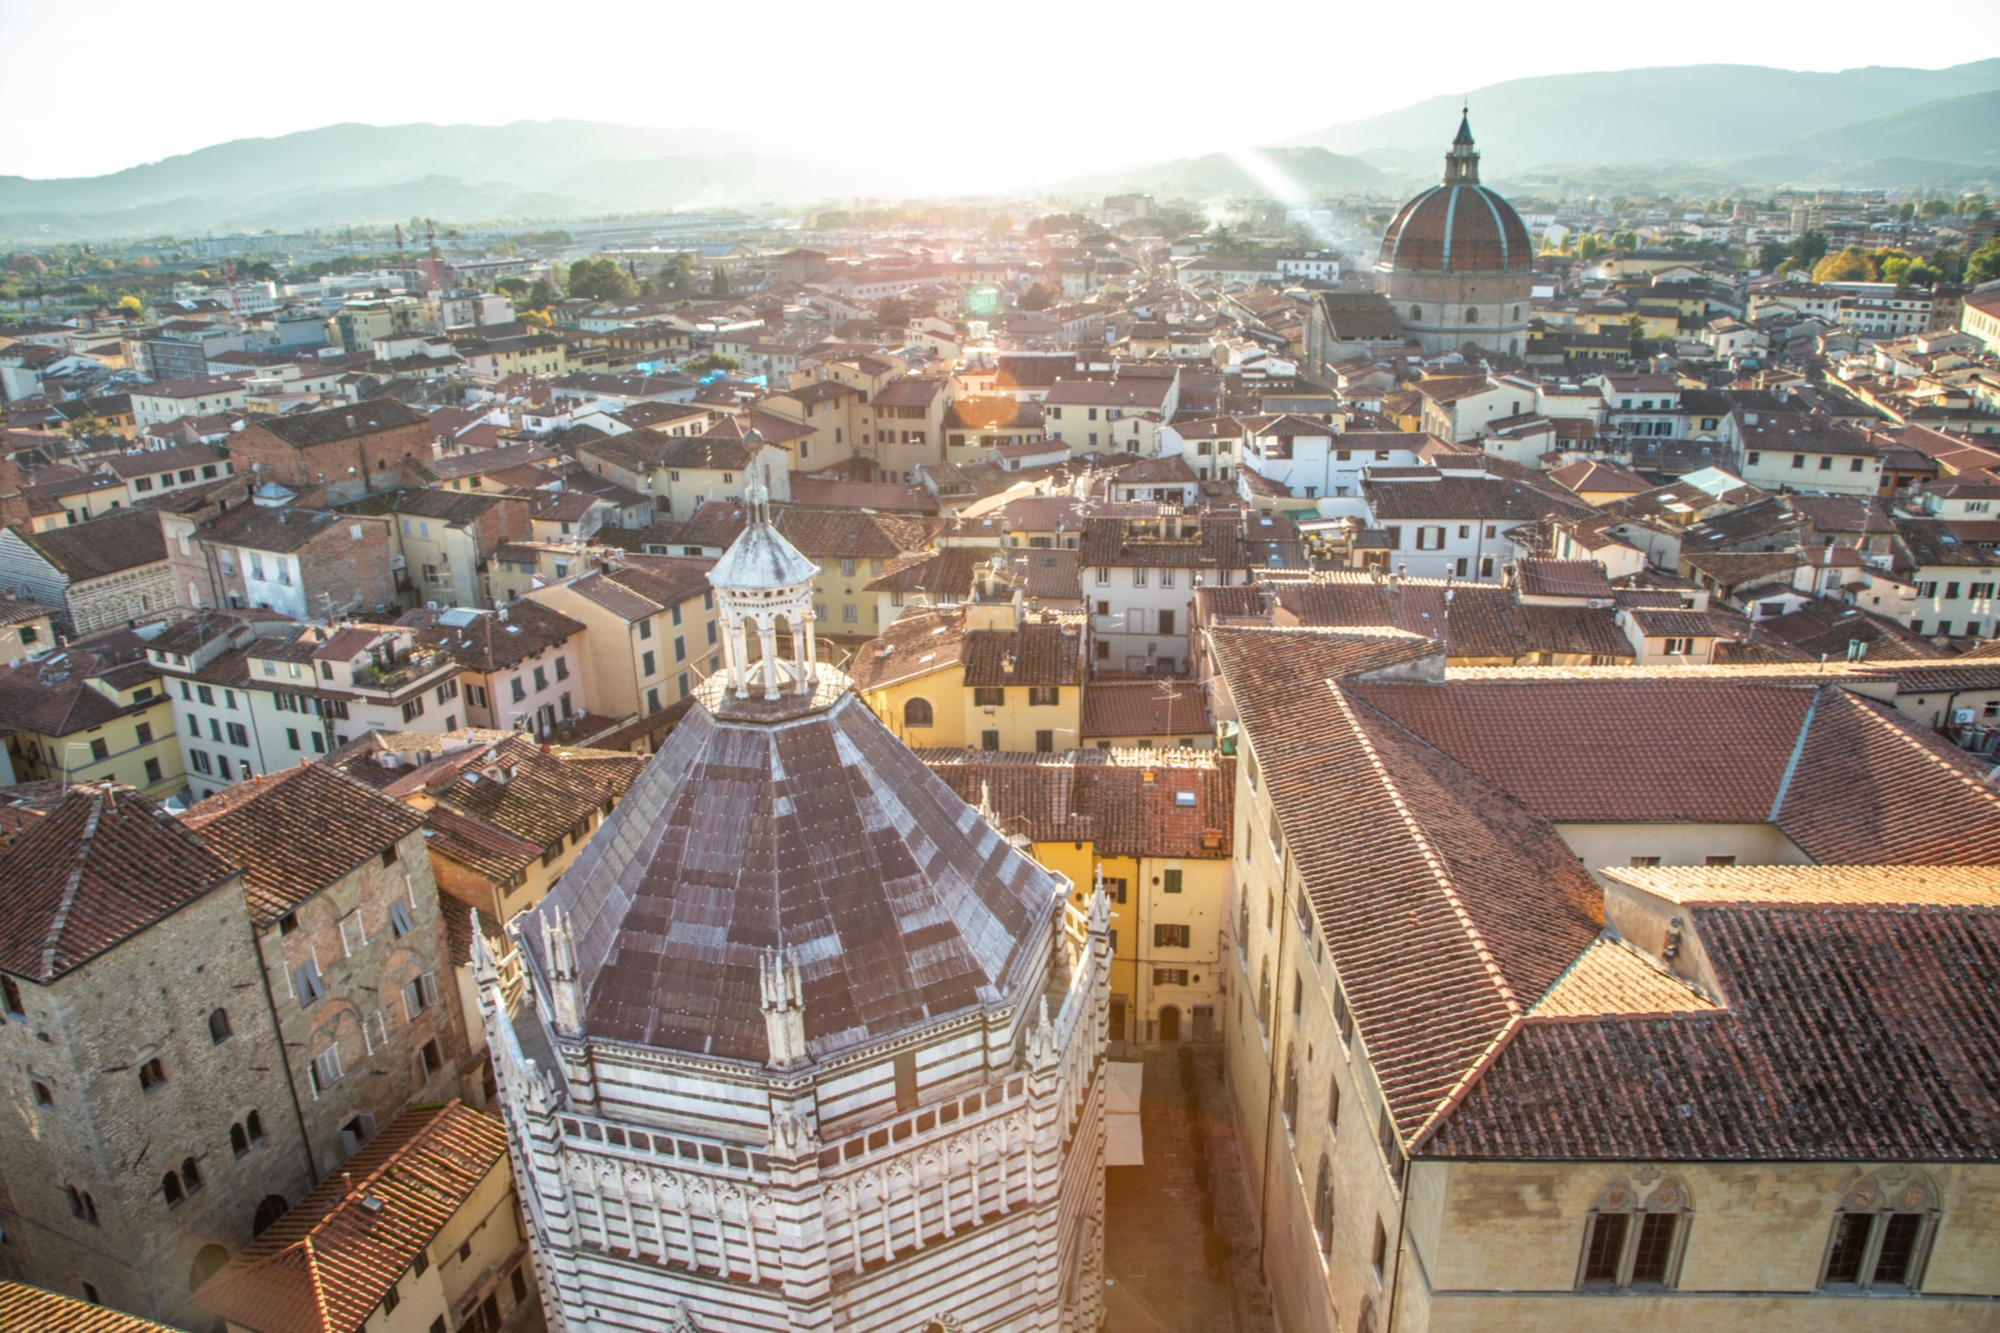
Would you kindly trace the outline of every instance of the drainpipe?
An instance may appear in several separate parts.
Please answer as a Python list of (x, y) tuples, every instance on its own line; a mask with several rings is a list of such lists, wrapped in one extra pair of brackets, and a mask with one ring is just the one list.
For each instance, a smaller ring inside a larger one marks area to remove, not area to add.
[(1279, 856), (1281, 890), (1277, 928), (1279, 932), (1273, 994), (1273, 1009), (1271, 1018), (1264, 1154), (1260, 1169), (1262, 1187), (1259, 1200), (1259, 1273), (1269, 1282), (1266, 1261), (1268, 1246), (1268, 1225), (1271, 1191), (1271, 1163), (1276, 1147), (1273, 1122), (1278, 1110), (1278, 1065), (1279, 1037), (1284, 1009), (1282, 981), (1287, 933), (1282, 929), (1290, 903), (1290, 878), (1285, 869), (1285, 857)]
[(1394, 1333), (1396, 1327), (1395, 1318), (1400, 1285), (1400, 1272), (1406, 1239), (1407, 1207), (1414, 1163), (1406, 1157), (1399, 1206), (1396, 1259), (1392, 1269), (1391, 1280), (1388, 1295), (1388, 1306), (1384, 1326), (1384, 1333)]
[[(286, 1051), (282, 1028), (278, 1017), (277, 1006), (261, 947), (261, 941), (254, 921), (248, 921), (252, 946), (257, 962), (259, 977), (267, 1002), (267, 1013), (271, 1020), (288, 1094), (299, 1130), (308, 1172), (308, 1191), (319, 1182), (310, 1134), (306, 1126), (290, 1059)], [(279, 962), (283, 963), (282, 947)]]

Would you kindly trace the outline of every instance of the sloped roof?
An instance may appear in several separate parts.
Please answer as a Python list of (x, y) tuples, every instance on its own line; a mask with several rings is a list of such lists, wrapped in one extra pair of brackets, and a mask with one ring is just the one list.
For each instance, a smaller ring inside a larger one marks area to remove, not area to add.
[(1583, 1160), (1992, 1161), (2000, 1102), (2000, 996), (1991, 960), (2000, 952), (2000, 916), (1993, 903), (1911, 907), (1891, 891), (1872, 904), (1711, 903), (1683, 909), (1727, 1000), (1726, 1008), (1529, 1019), (1438, 1129), (1425, 1155)]
[[(784, 944), (800, 962), (808, 1050), (819, 1059), (964, 1010), (1012, 999), (1060, 899), (1063, 884), (1012, 848), (882, 726), (830, 668), (823, 668), (822, 704), (773, 724), (737, 716), (732, 699), (719, 719), (705, 703), (690, 710), (620, 805), (537, 913), (560, 910), (571, 922), (584, 998), (582, 1024), (588, 1035), (762, 1064), (769, 1056), (758, 972), (766, 950)], [(523, 937), (544, 968), (543, 932), (530, 923)]]
[(1255, 650), (1262, 645), (1246, 635), (1218, 636), (1214, 649), (1299, 872), (1399, 1135), (1407, 1142), (1435, 1117), (1503, 1035), (1595, 939), (1601, 927), (1601, 893), (1554, 830), (1519, 803), (1371, 709), (1360, 691)]
[(350, 1333), (361, 1328), (395, 1282), (506, 1157), (507, 1134), (502, 1123), (455, 1100), (435, 1111), (411, 1110), (400, 1115), (331, 1176), (247, 1246), (193, 1296), (197, 1305), (256, 1333)]
[(324, 411), (258, 418), (253, 426), (295, 448), (309, 447), (426, 422), (426, 416), (395, 399), (384, 397), (336, 407)]
[(423, 826), (423, 815), (405, 804), (387, 798), (331, 768), (306, 763), (230, 787), (189, 808), (183, 820), (211, 850), (243, 869), (252, 920), (262, 928)]
[(0, 1282), (0, 1326), (38, 1333), (174, 1333), (168, 1326), (53, 1292), (15, 1282)]
[(5, 884), (8, 910), (0, 916), (0, 970), (46, 984), (234, 879), (236, 871), (161, 808), (130, 789), (107, 783), (72, 787), (57, 806), (27, 828), (0, 857), (0, 884)]
[(159, 515), (148, 508), (122, 508), (83, 523), (32, 534), (18, 525), (11, 530), (70, 582), (84, 582), (167, 560), (167, 549)]
[(1174, 749), (1105, 751), (1089, 748), (1051, 754), (930, 748), (917, 753), (965, 801), (992, 809), (1005, 833), (1038, 842), (1093, 841), (1098, 855), (1227, 859), (1232, 855), (1235, 760), (1211, 750)]
[(1081, 710), (1080, 732), (1085, 743), (1097, 737), (1134, 737), (1164, 735), (1195, 737), (1211, 735), (1213, 729), (1204, 689), (1194, 681), (1165, 680), (1091, 681), (1084, 688)]

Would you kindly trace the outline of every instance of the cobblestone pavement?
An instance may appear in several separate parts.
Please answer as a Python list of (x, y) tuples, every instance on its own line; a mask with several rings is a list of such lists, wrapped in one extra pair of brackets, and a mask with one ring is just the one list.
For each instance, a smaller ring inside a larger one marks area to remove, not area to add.
[[(1216, 1333), (1245, 1327), (1232, 1299), (1229, 1263), (1219, 1278), (1211, 1276), (1205, 1252), (1204, 1193), (1200, 1187), (1174, 1047), (1155, 1047), (1129, 1057), (1146, 1065), (1140, 1111), (1146, 1165), (1107, 1168), (1107, 1333)], [(1235, 1157), (1234, 1136), (1228, 1125), (1228, 1102), (1220, 1082), (1220, 1047), (1195, 1047), (1203, 1127), (1210, 1141), (1209, 1158)], [(1225, 1212), (1234, 1215), (1242, 1210), (1228, 1206), (1228, 1192), (1241, 1190), (1240, 1169), (1232, 1177), (1226, 1168), (1211, 1173), (1211, 1188), (1225, 1191)]]

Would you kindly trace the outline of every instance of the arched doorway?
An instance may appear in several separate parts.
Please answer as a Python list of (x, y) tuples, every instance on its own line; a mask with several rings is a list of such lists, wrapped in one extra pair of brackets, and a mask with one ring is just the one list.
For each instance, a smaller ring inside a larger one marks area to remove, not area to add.
[(253, 1235), (260, 1235), (287, 1212), (290, 1205), (281, 1195), (272, 1194), (264, 1197), (257, 1206), (253, 1221)]
[(1176, 1006), (1168, 1005), (1161, 1008), (1158, 1018), (1158, 1028), (1159, 1040), (1166, 1042), (1178, 1042), (1180, 1038), (1180, 1011)]
[(190, 1292), (197, 1290), (228, 1263), (228, 1251), (219, 1244), (209, 1244), (202, 1247), (193, 1263), (190, 1278)]

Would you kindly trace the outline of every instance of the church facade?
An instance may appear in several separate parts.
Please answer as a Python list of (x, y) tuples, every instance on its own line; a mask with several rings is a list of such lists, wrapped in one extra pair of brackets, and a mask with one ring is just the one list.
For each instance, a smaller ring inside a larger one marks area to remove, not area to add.
[(1102, 1324), (1104, 1071), (1110, 953), (1108, 902), (1100, 886), (1079, 911), (1065, 879), (1040, 868), (928, 770), (810, 650), (814, 566), (777, 534), (753, 485), (751, 524), (712, 573), (727, 633), (726, 668), (703, 684), (697, 703), (554, 893), (515, 927), (528, 997), (510, 1016), (495, 961), (480, 948), (473, 961), (549, 1326), (564, 1333), (626, 1330), (1084, 1333)]
[(1505, 198), (1479, 182), (1479, 160), (1467, 117), (1463, 119), (1446, 159), (1442, 182), (1409, 200), (1386, 228), (1376, 268), (1378, 282), (1407, 331), (1428, 352), (1456, 351), (1469, 344), (1485, 350), (1519, 355), (1525, 348), (1529, 321), (1533, 258), (1532, 238), (1518, 213)]

